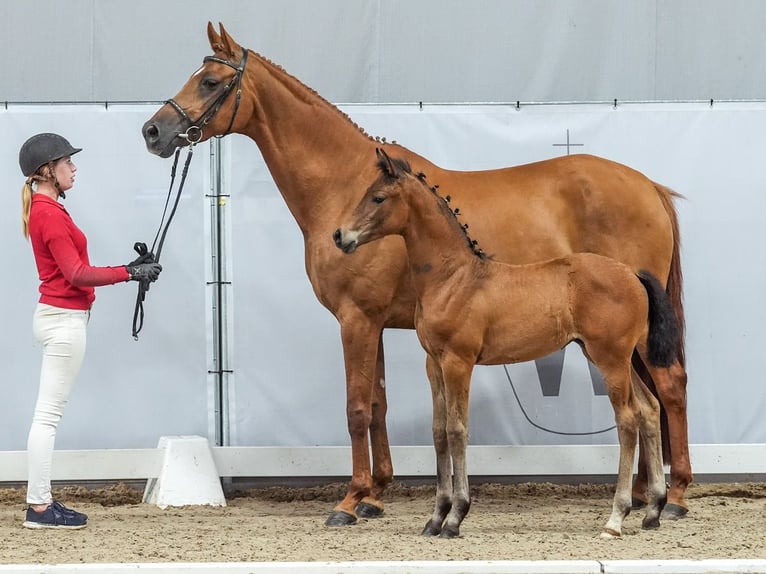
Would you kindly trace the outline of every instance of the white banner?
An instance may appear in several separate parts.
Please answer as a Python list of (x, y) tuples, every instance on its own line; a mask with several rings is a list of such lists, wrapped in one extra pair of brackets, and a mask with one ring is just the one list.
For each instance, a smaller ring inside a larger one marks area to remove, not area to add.
[[(343, 106), (344, 111), (370, 134), (399, 142), (442, 166), (455, 169), (489, 169), (545, 159), (570, 152), (595, 154), (624, 163), (685, 195), (676, 204), (680, 213), (687, 324), (689, 434), (691, 443), (766, 443), (766, 425), (762, 416), (766, 400), (761, 378), (760, 351), (766, 339), (759, 318), (763, 317), (760, 302), (766, 279), (762, 218), (766, 210), (766, 168), (762, 159), (766, 152), (766, 104), (636, 104), (608, 105), (467, 106)], [(253, 141), (239, 137), (231, 139), (235, 330), (235, 392), (232, 396), (233, 445), (346, 445), (345, 382), (338, 322), (316, 301), (305, 273), (302, 236), (274, 185)], [(616, 442), (616, 431), (601, 432), (614, 424), (611, 406), (577, 346), (568, 346), (563, 363), (552, 362), (475, 368), (472, 390), (470, 422), (471, 444), (592, 444)], [(424, 355), (413, 332), (385, 331), (389, 437), (393, 445), (431, 444), (430, 393), (424, 371)]]
[[(766, 281), (763, 228), (766, 139), (766, 104), (714, 104), (675, 104), (540, 106), (383, 106), (343, 106), (344, 110), (371, 134), (398, 141), (443, 166), (456, 169), (487, 169), (539, 160), (567, 153), (592, 153), (624, 163), (687, 196), (677, 203), (681, 219), (687, 326), (690, 443), (766, 443), (760, 351), (765, 341), (760, 300)], [(344, 446), (349, 443), (345, 412), (345, 382), (338, 323), (316, 300), (305, 273), (302, 237), (252, 141), (242, 136), (225, 137), (223, 178), (228, 194), (227, 265), (231, 267), (233, 297), (226, 300), (233, 336), (230, 385), (227, 390), (231, 444), (244, 446)], [(158, 436), (184, 434), (215, 436), (216, 402), (211, 370), (210, 267), (209, 145), (197, 148), (185, 191), (163, 253), (164, 274), (147, 295), (145, 328), (137, 343), (129, 336), (136, 284), (98, 288), (85, 365), (60, 428), (57, 449), (155, 447)], [(0, 450), (23, 450), (36, 394), (40, 351), (30, 331), (38, 284), (30, 247), (20, 234), (18, 149), (26, 137), (40, 131), (57, 131), (85, 150), (77, 156), (78, 181), (64, 203), (88, 237), (91, 260), (98, 266), (131, 261), (133, 241), (151, 242), (158, 225), (169, 181), (170, 162), (146, 153), (139, 129), (157, 106), (12, 106), (0, 112), (0, 178), (9, 197), (0, 228), (7, 258), (0, 294), (6, 303), (0, 349), (3, 367)], [(576, 346), (569, 346), (563, 360), (475, 369), (470, 420), (472, 445), (609, 444), (616, 442), (614, 431), (597, 433), (614, 425), (610, 406)], [(431, 445), (431, 405), (422, 352), (413, 331), (385, 331), (389, 435), (393, 445)]]

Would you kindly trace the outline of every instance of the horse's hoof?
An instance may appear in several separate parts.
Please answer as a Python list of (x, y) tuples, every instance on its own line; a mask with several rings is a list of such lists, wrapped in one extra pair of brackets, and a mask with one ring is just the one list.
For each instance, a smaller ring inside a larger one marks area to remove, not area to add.
[(364, 502), (360, 502), (356, 508), (356, 512), (358, 517), (365, 518), (379, 518), (384, 514), (384, 510), (381, 508), (372, 504)]
[(662, 517), (666, 519), (675, 520), (680, 519), (686, 517), (688, 513), (688, 509), (684, 507), (677, 504), (671, 503), (667, 503), (664, 508), (662, 512)]
[(437, 524), (433, 521), (429, 521), (426, 525), (421, 533), (422, 536), (430, 536), (428, 537), (438, 536), (441, 532), (441, 525)]
[(357, 517), (349, 513), (342, 511), (333, 511), (327, 519), (324, 526), (337, 527), (353, 525), (357, 523)]
[(631, 508), (634, 510), (640, 509), (646, 506), (647, 503), (645, 501), (638, 498), (634, 496), (632, 499), (631, 504)]
[(609, 528), (605, 528), (600, 534), (600, 538), (605, 539), (617, 539), (621, 538), (621, 533)]

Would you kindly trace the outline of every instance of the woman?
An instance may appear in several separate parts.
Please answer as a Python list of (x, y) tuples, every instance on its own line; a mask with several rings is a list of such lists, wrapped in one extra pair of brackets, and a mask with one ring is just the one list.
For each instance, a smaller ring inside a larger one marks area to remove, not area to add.
[(72, 188), (77, 170), (71, 158), (82, 149), (75, 148), (62, 136), (52, 133), (41, 133), (30, 138), (20, 147), (19, 160), (22, 173), (27, 178), (22, 189), (22, 231), (31, 243), (40, 279), (40, 297), (33, 318), (33, 332), (43, 348), (43, 356), (38, 397), (27, 442), (28, 464), (27, 510), (24, 527), (78, 529), (86, 526), (87, 516), (51, 499), (51, 469), (56, 430), (83, 360), (86, 343), (86, 329), (95, 295), (95, 287), (132, 280), (154, 282), (162, 269), (158, 263), (137, 260), (130, 264), (113, 267), (92, 267), (89, 261), (86, 236), (75, 224), (59, 200)]

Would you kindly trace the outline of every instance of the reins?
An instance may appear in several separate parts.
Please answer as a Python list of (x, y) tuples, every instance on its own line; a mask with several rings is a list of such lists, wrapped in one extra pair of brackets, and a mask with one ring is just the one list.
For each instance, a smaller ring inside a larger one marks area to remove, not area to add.
[[(202, 139), (203, 129), (215, 116), (234, 87), (237, 87), (233, 112), (226, 131), (218, 137), (223, 137), (230, 132), (237, 114), (241, 98), (241, 80), (247, 61), (248, 50), (243, 48), (243, 57), (238, 65), (215, 56), (206, 56), (202, 62), (217, 62), (233, 68), (236, 73), (226, 85), (219, 96), (207, 107), (197, 120), (193, 120), (181, 106), (171, 98), (166, 101), (189, 124), (185, 133), (176, 136), (186, 140), (189, 148), (172, 208), (166, 222), (165, 218), (172, 193), (181, 148), (176, 148), (171, 174), (171, 180), (160, 224), (150, 250), (144, 242), (135, 242), (134, 249), (139, 255), (136, 263), (159, 262), (167, 232), (175, 214), (182, 193), (195, 145)], [(144, 322), (144, 302), (151, 283), (147, 279), (139, 282), (133, 318), (132, 337), (137, 341)]]
[[(134, 249), (139, 255), (138, 261), (142, 263), (151, 262), (159, 262), (167, 232), (175, 214), (183, 189), (193, 153), (193, 149), (196, 142), (190, 142), (189, 149), (173, 205), (167, 220), (165, 218), (172, 193), (181, 148), (177, 148), (171, 172), (171, 180), (159, 228), (152, 244), (152, 249), (148, 249), (144, 242), (135, 242)], [(143, 303), (151, 283), (147, 280), (141, 280), (138, 285), (138, 289), (133, 317), (132, 336), (136, 341), (143, 326), (144, 318)]]

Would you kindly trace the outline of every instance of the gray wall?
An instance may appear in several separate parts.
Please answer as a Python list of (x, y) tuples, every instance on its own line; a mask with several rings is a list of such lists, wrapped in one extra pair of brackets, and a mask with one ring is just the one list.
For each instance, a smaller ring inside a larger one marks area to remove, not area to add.
[(755, 0), (383, 0), (162, 0), (24, 0), (0, 0), (2, 11), (0, 22), (0, 101), (155, 101), (170, 98), (209, 50), (205, 31), (206, 21), (222, 22), (237, 41), (278, 63), (333, 102), (467, 102), (653, 100), (762, 99), (766, 94), (766, 46), (762, 32), (766, 18), (766, 3)]

